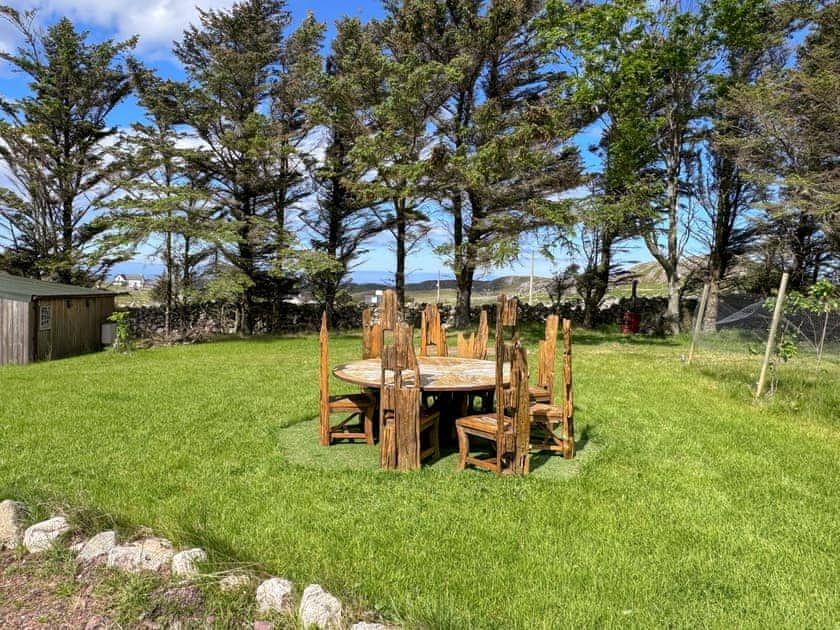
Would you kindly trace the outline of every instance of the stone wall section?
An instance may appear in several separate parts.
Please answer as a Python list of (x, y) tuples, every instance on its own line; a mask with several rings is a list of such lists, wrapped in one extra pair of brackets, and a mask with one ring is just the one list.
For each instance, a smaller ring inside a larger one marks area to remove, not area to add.
[[(322, 310), (318, 304), (297, 304), (285, 303), (257, 306), (255, 332), (259, 334), (313, 332), (319, 329)], [(170, 316), (172, 330), (195, 336), (210, 336), (234, 333), (236, 325), (236, 307), (215, 301), (189, 307), (185, 312), (175, 311)], [(129, 307), (131, 333), (134, 338), (152, 338), (164, 335), (165, 309), (160, 306)], [(537, 304), (520, 304), (520, 323), (544, 322), (548, 314), (556, 313), (578, 325), (583, 321), (583, 305), (575, 300), (553, 305)], [(641, 333), (652, 335), (663, 334), (667, 298), (637, 298), (635, 312), (641, 316)], [(626, 298), (604, 304), (596, 321), (598, 325), (621, 325), (624, 313), (631, 308), (631, 299)], [(341, 330), (359, 329), (363, 305), (353, 304), (337, 307), (334, 316), (334, 328)], [(406, 308), (406, 320), (415, 327), (419, 326), (423, 304)], [(687, 299), (683, 305), (683, 329), (688, 330), (696, 299)], [(441, 307), (441, 319), (450, 324), (454, 321), (454, 306), (445, 305)], [(473, 320), (477, 323), (479, 311), (483, 308), (490, 311), (492, 324), (494, 304), (472, 307)]]

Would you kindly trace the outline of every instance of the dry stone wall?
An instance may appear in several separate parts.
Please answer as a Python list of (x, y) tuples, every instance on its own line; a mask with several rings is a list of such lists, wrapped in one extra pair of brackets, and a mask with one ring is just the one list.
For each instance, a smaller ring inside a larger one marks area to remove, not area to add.
[[(257, 307), (255, 332), (259, 334), (307, 332), (317, 331), (320, 325), (321, 307), (315, 304), (283, 303)], [(170, 329), (195, 335), (208, 336), (234, 333), (236, 326), (236, 307), (230, 304), (210, 302), (193, 306), (185, 311), (173, 311), (170, 316)], [(131, 333), (136, 338), (150, 338), (162, 335), (165, 328), (165, 309), (158, 306), (129, 308)], [(579, 325), (583, 319), (583, 308), (581, 302), (570, 301), (555, 305), (520, 305), (520, 323), (543, 322), (549, 314), (556, 313)], [(664, 330), (664, 318), (667, 302), (666, 298), (638, 298), (635, 311), (641, 318), (641, 332), (645, 334), (662, 334)], [(334, 328), (342, 330), (358, 329), (364, 305), (353, 304), (337, 307), (334, 316)], [(597, 325), (621, 325), (624, 313), (632, 306), (629, 298), (604, 304), (597, 319)], [(683, 328), (688, 329), (696, 300), (690, 299), (683, 303)], [(413, 325), (419, 327), (422, 305), (407, 308), (406, 320)], [(454, 306), (441, 306), (441, 319), (451, 324), (454, 320)], [(478, 321), (478, 314), (482, 307), (492, 312), (493, 305), (472, 308), (473, 321)]]

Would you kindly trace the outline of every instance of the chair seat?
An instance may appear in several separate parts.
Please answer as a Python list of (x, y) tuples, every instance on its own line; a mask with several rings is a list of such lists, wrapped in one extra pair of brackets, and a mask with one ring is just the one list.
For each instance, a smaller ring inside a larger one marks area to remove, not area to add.
[(329, 405), (331, 409), (338, 411), (360, 411), (368, 409), (374, 405), (374, 401), (367, 394), (357, 394), (335, 395), (329, 397)]
[[(497, 417), (494, 412), (489, 414), (479, 414), (461, 417), (456, 420), (456, 426), (460, 427), (473, 433), (495, 436), (497, 429)], [(512, 429), (512, 421), (507, 417), (505, 417), (504, 426), (504, 431), (509, 433)]]
[(557, 421), (558, 420), (562, 420), (563, 412), (561, 407), (556, 406), (545, 403), (537, 403), (530, 405), (529, 410), (532, 420), (543, 421), (550, 419)]
[(539, 385), (534, 386), (529, 386), (529, 396), (531, 401), (541, 403), (550, 403), (550, 393), (547, 386)]

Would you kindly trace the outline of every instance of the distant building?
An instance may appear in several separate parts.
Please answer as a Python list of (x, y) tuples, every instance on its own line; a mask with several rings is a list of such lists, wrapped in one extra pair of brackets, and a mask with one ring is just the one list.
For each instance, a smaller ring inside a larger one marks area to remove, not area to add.
[(0, 272), (0, 365), (8, 363), (28, 363), (32, 361), (55, 359), (98, 350), (102, 347), (102, 326), (114, 310), (115, 293), (98, 289), (92, 289), (31, 279)]
[(120, 273), (115, 275), (112, 285), (120, 287), (132, 291), (141, 290), (145, 288), (146, 284), (146, 280), (142, 274), (126, 274)]

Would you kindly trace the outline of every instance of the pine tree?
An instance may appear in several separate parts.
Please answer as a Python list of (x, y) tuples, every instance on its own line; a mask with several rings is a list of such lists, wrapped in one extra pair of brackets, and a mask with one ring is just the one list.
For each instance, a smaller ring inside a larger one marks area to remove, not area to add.
[(431, 118), (436, 137), (429, 161), (429, 187), (448, 216), (451, 241), (439, 245), (438, 251), (446, 256), (455, 273), (457, 286), (456, 327), (469, 325), (472, 284), (477, 270), (512, 261), (518, 254), (521, 235), (543, 224), (564, 222), (567, 204), (555, 200), (558, 194), (580, 183), (578, 152), (566, 142), (572, 133), (565, 121), (554, 116), (545, 99), (553, 74), (541, 61), (541, 54), (535, 42), (533, 19), (540, 10), (540, 3), (523, 0), (457, 0), (453, 2), (410, 0), (402, 4), (386, 5), (395, 30), (423, 61), (440, 63), (445, 69), (447, 99)]
[(335, 304), (342, 284), (353, 262), (366, 251), (363, 246), (372, 237), (387, 228), (387, 222), (383, 222), (373, 209), (377, 202), (359, 191), (367, 185), (358, 176), (366, 171), (351, 156), (355, 145), (370, 132), (363, 115), (376, 100), (380, 84), (372, 92), (364, 70), (379, 53), (357, 18), (344, 18), (336, 24), (336, 35), (331, 45), (331, 54), (327, 57), (317, 102), (311, 109), (313, 121), (319, 124), (325, 151), (324, 161), (311, 171), (317, 198), (300, 212), (300, 218), (311, 234), (312, 251), (300, 254), (300, 263), (308, 275), (314, 295), (324, 306), (331, 327)]
[(307, 156), (301, 146), (309, 131), (303, 115), (303, 103), (313, 92), (307, 83), (320, 63), (315, 60), (324, 30), (310, 15), (287, 40), (283, 33), (292, 20), (282, 0), (242, 0), (227, 11), (199, 10), (201, 27), (191, 26), (174, 48), (177, 57), (185, 67), (189, 80), (181, 116), (204, 145), (190, 157), (194, 168), (208, 176), (216, 203), (237, 232), (236, 245), (223, 248), (224, 256), (237, 272), (225, 280), (225, 286), (239, 286), (242, 331), (247, 334), (253, 331), (255, 300), (260, 296), (276, 304), (289, 283), (276, 275), (283, 270), (282, 257), (292, 242), (286, 226), (287, 212), (308, 193), (304, 182)]
[(0, 188), (0, 214), (8, 234), (9, 257), (15, 260), (18, 268), (33, 276), (49, 276), (64, 282), (90, 282), (103, 276), (111, 265), (127, 254), (103, 238), (109, 227), (107, 214), (101, 210), (114, 189), (110, 178), (116, 168), (108, 142), (117, 132), (107, 121), (111, 112), (131, 91), (130, 77), (120, 60), (134, 47), (135, 39), (119, 42), (87, 43), (88, 33), (77, 31), (70, 20), (64, 17), (42, 34), (33, 27), (35, 12), (22, 13), (8, 6), (0, 6), (0, 13), (20, 34), (25, 43), (15, 52), (0, 52), (0, 59), (29, 78), (29, 94), (14, 100), (0, 98), (0, 110), (5, 118), (0, 123), (0, 157), (7, 167), (14, 188)]

